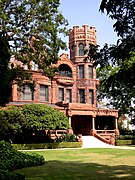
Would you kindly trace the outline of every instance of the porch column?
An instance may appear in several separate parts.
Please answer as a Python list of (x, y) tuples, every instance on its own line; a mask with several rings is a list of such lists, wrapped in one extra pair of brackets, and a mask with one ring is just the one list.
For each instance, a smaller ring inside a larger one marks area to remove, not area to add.
[(68, 120), (69, 118), (69, 125), (71, 128), (71, 116), (69, 116)]
[(118, 129), (118, 120), (119, 119), (115, 118), (115, 128)]
[(96, 117), (92, 116), (92, 129), (95, 129), (95, 118)]

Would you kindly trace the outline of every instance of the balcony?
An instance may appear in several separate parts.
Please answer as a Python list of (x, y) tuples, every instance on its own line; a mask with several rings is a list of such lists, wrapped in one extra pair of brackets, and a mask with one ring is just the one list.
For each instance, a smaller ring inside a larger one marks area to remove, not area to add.
[(58, 76), (57, 81), (57, 83), (67, 86), (72, 86), (74, 83), (74, 79), (69, 77), (64, 77)]

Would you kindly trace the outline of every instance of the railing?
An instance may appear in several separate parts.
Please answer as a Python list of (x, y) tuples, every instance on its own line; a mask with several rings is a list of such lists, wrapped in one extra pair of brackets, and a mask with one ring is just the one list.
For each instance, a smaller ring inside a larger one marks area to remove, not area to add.
[[(96, 130), (97, 137), (98, 136), (100, 136), (102, 138), (100, 139), (105, 139), (106, 141), (107, 144), (107, 140), (108, 142), (110, 140), (112, 135), (115, 136), (115, 130)], [(99, 138), (99, 137), (98, 137), (98, 138)]]
[(105, 133), (103, 134), (110, 133), (115, 133), (115, 130), (96, 130), (97, 133)]
[(52, 139), (56, 139), (60, 137), (61, 135), (66, 134), (69, 132), (66, 130), (45, 130), (46, 134), (47, 135)]

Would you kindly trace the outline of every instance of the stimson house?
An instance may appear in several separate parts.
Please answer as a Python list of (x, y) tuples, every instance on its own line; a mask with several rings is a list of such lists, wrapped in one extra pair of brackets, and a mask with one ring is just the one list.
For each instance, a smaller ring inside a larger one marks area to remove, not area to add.
[(52, 85), (49, 78), (42, 75), (38, 70), (38, 66), (32, 62), (31, 72), (36, 83), (35, 91), (31, 91), (27, 85), (24, 85), (22, 92), (18, 91), (17, 85), (13, 84), (12, 102), (9, 104), (16, 105), (31, 103), (39, 103), (46, 104), (50, 105), (59, 110), (63, 112), (68, 116), (70, 124), (75, 135), (76, 134), (89, 135), (92, 130), (96, 131), (98, 133), (103, 133), (108, 132), (115, 133), (118, 128), (117, 121), (118, 115), (118, 111), (114, 109), (107, 109), (99, 108), (97, 101), (96, 92), (99, 82), (96, 78), (96, 69), (93, 65), (93, 63), (88, 61), (84, 62), (85, 55), (84, 54), (84, 49), (89, 46), (90, 43), (96, 44), (96, 31), (95, 27), (91, 27), (84, 25), (80, 28), (76, 26), (69, 30), (69, 41), (70, 59), (67, 54), (62, 54), (56, 66), (58, 67), (59, 73), (53, 78)]

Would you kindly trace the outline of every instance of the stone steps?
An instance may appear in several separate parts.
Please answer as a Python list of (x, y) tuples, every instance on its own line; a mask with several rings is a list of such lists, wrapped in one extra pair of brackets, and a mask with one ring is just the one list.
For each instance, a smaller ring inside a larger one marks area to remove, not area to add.
[(93, 136), (82, 136), (82, 147), (85, 148), (115, 148), (115, 146), (105, 143), (101, 141)]

